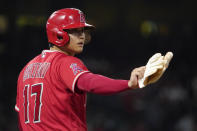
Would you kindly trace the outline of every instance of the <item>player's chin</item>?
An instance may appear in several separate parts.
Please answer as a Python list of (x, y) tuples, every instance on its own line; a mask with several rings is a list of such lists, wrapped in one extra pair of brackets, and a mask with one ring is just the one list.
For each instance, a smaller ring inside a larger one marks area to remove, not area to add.
[(76, 54), (79, 54), (83, 52), (83, 47), (79, 47), (81, 48), (77, 48), (75, 51)]

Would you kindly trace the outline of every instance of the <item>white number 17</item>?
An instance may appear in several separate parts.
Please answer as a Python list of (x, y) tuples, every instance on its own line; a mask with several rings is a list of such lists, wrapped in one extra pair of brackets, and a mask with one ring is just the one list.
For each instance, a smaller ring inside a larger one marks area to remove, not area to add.
[[(36, 123), (40, 122), (41, 109), (42, 103), (42, 97), (43, 87), (43, 83), (36, 83), (38, 84), (34, 84), (30, 86), (29, 83), (27, 86), (26, 84), (23, 90), (24, 104), (24, 111), (25, 123), (29, 123), (30, 122), (29, 119), (29, 106), (30, 104), (34, 104), (34, 112), (33, 116), (34, 116), (33, 122)], [(29, 101), (35, 94), (35, 101), (33, 103), (29, 103)], [(31, 94), (31, 97), (29, 97), (29, 94)], [(28, 92), (31, 91), (31, 93)]]

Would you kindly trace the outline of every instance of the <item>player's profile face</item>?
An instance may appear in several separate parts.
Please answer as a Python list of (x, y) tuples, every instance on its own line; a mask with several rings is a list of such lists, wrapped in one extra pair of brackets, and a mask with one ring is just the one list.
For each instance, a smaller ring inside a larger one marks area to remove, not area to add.
[(83, 50), (84, 45), (85, 41), (85, 37), (84, 28), (77, 28), (75, 29), (71, 29), (67, 30), (67, 32), (70, 38), (70, 40), (68, 44), (66, 44), (66, 48), (70, 51), (70, 53), (74, 54), (78, 54), (82, 52)]

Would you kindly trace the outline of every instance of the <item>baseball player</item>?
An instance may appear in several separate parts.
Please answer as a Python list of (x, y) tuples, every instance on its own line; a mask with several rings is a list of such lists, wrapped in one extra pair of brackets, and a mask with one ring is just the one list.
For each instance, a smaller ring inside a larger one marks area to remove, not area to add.
[[(88, 32), (95, 28), (93, 25), (87, 24), (83, 12), (74, 8), (65, 8), (54, 12), (47, 21), (46, 28), (48, 40), (50, 46), (50, 50), (44, 50), (37, 56), (30, 61), (22, 70), (18, 78), (17, 87), (17, 95), (15, 109), (18, 113), (19, 125), (19, 130), (24, 131), (87, 131), (86, 118), (86, 93), (93, 93), (105, 95), (118, 93), (124, 91), (131, 89), (139, 88), (139, 80), (141, 80), (142, 85), (145, 86), (142, 81), (145, 80), (144, 75), (146, 68), (145, 66), (135, 68), (131, 73), (130, 80), (115, 80), (101, 75), (95, 74), (89, 71), (82, 61), (75, 57), (75, 54), (79, 54), (83, 51), (84, 45), (90, 41), (90, 36)], [(148, 84), (147, 80), (145, 84)]]

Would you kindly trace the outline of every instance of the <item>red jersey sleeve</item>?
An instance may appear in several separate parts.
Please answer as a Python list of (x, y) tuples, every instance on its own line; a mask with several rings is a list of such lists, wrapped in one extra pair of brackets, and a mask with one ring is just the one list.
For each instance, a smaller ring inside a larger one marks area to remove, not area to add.
[(83, 63), (82, 61), (75, 57), (69, 56), (65, 57), (67, 58), (62, 59), (59, 69), (59, 73), (61, 81), (67, 86), (65, 87), (67, 87), (74, 92), (75, 90), (75, 86), (76, 82), (80, 75), (85, 74), (83, 73), (89, 72), (87, 68)]
[(131, 89), (131, 88), (128, 87), (128, 80), (114, 79), (109, 78), (101, 75), (95, 74), (88, 72), (90, 73), (83, 74), (85, 75), (80, 76), (77, 82), (77, 87), (81, 90), (88, 92), (104, 95), (110, 95), (122, 92), (123, 91)]

